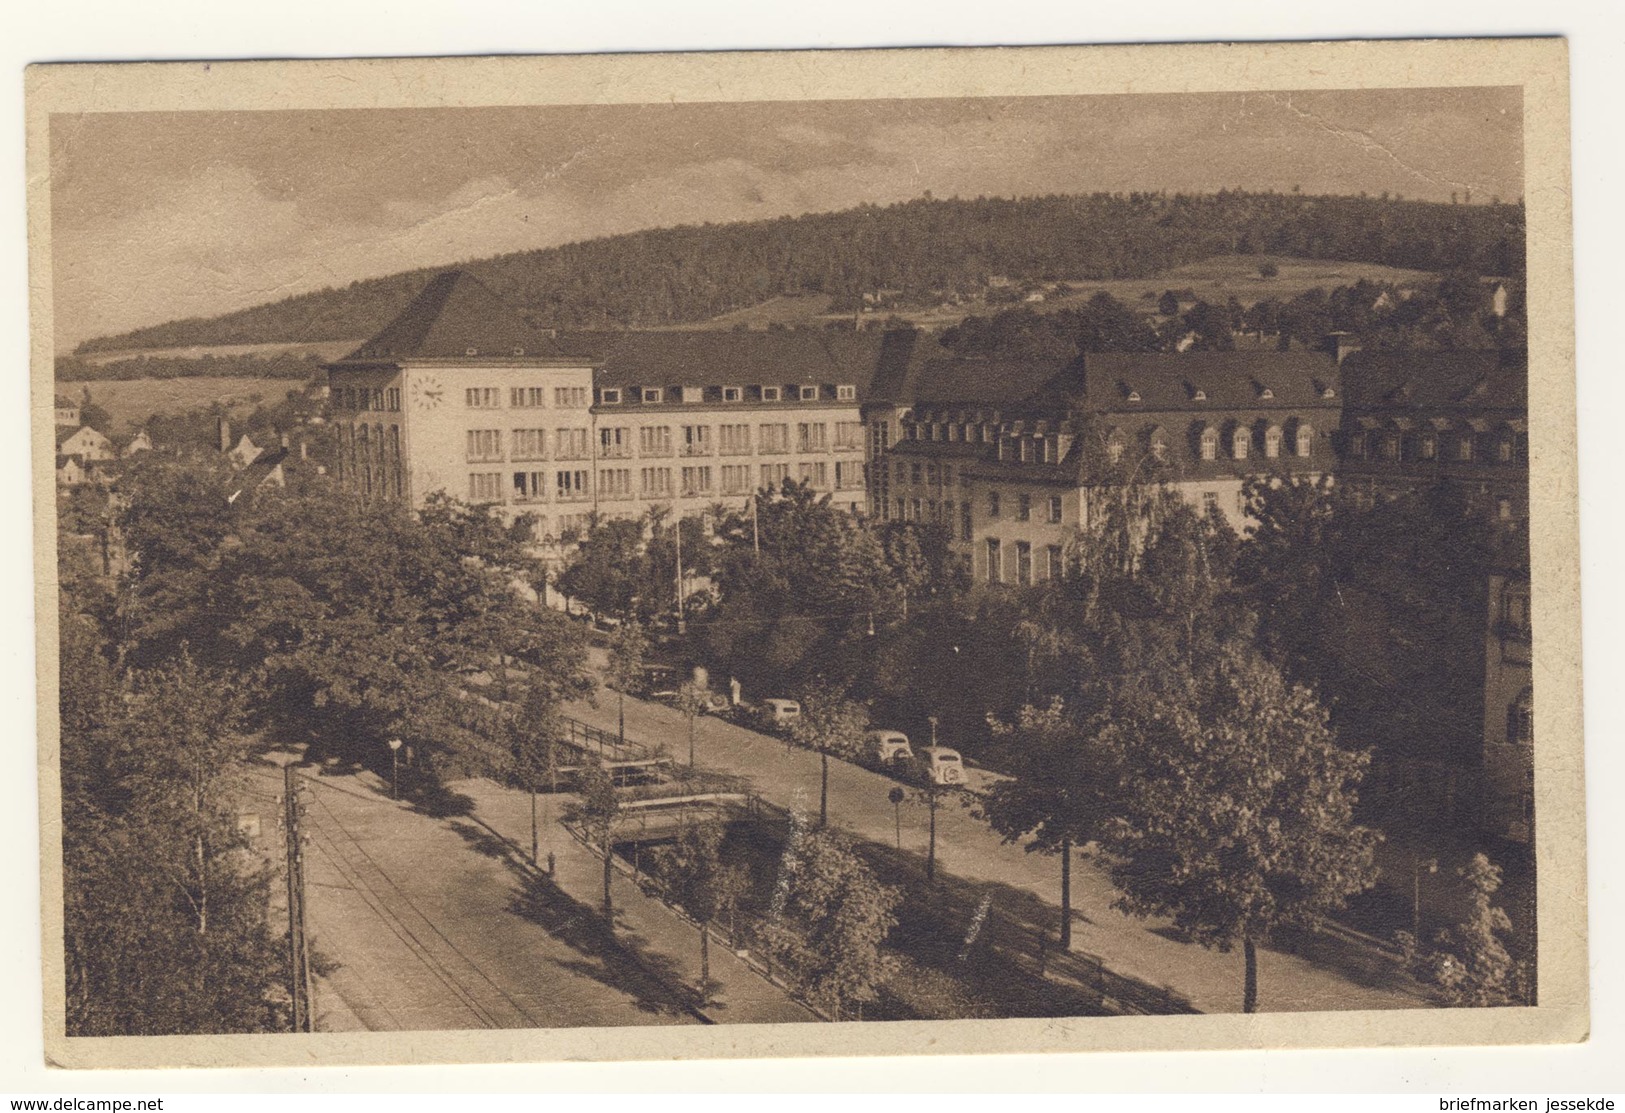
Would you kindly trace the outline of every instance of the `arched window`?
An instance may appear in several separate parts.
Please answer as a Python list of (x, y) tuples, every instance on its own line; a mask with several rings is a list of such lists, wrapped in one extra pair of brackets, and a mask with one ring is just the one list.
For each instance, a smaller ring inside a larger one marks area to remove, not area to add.
[(1154, 428), (1149, 435), (1149, 451), (1154, 460), (1161, 462), (1166, 462), (1168, 454), (1168, 443), (1164, 431), (1160, 428)]
[(1282, 431), (1278, 426), (1272, 425), (1265, 430), (1264, 444), (1266, 457), (1275, 458), (1279, 456), (1282, 436)]
[(1200, 446), (1201, 458), (1205, 461), (1213, 461), (1217, 458), (1218, 435), (1214, 428), (1208, 427), (1202, 430), (1200, 437)]
[(1248, 457), (1251, 438), (1249, 430), (1239, 425), (1232, 433), (1232, 452), (1235, 459), (1242, 460)]
[(1533, 745), (1534, 721), (1531, 689), (1526, 687), (1508, 707), (1507, 716), (1507, 743), (1517, 745)]
[(1435, 460), (1437, 453), (1437, 436), (1431, 432), (1426, 432), (1421, 435), (1419, 442), (1419, 458), (1423, 460)]
[(1381, 455), (1384, 460), (1393, 461), (1399, 459), (1400, 438), (1398, 434), (1390, 432), (1384, 435), (1381, 442)]
[(1469, 462), (1474, 459), (1474, 438), (1471, 429), (1460, 434), (1457, 444), (1458, 461)]
[(1312, 453), (1314, 433), (1313, 427), (1305, 423), (1298, 426), (1296, 432), (1296, 455), (1301, 458), (1308, 458)]

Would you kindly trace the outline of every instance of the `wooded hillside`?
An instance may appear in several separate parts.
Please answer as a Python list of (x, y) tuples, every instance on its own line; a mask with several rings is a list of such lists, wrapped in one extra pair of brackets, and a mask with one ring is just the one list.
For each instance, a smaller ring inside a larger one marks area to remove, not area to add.
[[(1257, 253), (1378, 263), (1437, 272), (1451, 269), (1518, 278), (1524, 267), (1523, 204), (1452, 205), (1367, 197), (1327, 197), (1222, 191), (1211, 195), (1147, 193), (915, 201), (767, 221), (650, 230), (460, 264), (542, 324), (569, 327), (647, 327), (700, 321), (786, 293), (833, 294), (837, 306), (872, 290), (893, 290), (920, 297), (980, 291), (992, 278), (1026, 281), (1144, 277), (1222, 252)], [(443, 266), (324, 289), (214, 318), (181, 320), (83, 343), (78, 351), (347, 339), (373, 335)]]

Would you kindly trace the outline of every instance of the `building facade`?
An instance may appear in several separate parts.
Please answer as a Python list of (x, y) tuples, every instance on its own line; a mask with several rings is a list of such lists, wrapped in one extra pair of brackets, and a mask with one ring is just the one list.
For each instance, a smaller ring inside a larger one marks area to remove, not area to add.
[(451, 272), (438, 276), (392, 323), (353, 353), (328, 366), (332, 417), (337, 426), (338, 478), (348, 490), (419, 506), (435, 492), (533, 517), (542, 538), (565, 539), (583, 530), (593, 516), (638, 517), (653, 511), (689, 516), (746, 504), (756, 491), (794, 480), (830, 497), (832, 504), (857, 514), (867, 510), (866, 443), (861, 409), (880, 362), (886, 339), (877, 332), (556, 332), (532, 326), (470, 275)]
[(1218, 512), (1238, 530), (1245, 525), (1244, 486), (1253, 477), (1319, 477), (1337, 466), (1334, 442), (1343, 403), (1336, 359), (1309, 352), (1092, 353), (1069, 361), (939, 359), (920, 362), (917, 373), (868, 407), (872, 446), (887, 442), (872, 462), (874, 511), (883, 518), (941, 524), (979, 581), (1023, 585), (1061, 575), (1069, 543), (1090, 521), (1095, 501), (1126, 482), (1166, 483), (1202, 512)]

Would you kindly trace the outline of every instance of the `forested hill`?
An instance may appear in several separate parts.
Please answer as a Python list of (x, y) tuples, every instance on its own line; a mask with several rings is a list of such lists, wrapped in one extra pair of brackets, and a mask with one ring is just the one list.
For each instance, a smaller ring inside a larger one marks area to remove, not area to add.
[[(835, 295), (837, 306), (868, 291), (888, 289), (916, 296), (977, 292), (994, 276), (1015, 281), (1145, 277), (1222, 252), (1248, 252), (1376, 263), (1432, 271), (1460, 269), (1515, 278), (1523, 273), (1524, 213), (1522, 204), (1456, 205), (1364, 197), (1327, 197), (1222, 191), (1212, 196), (1152, 193), (915, 201), (765, 221), (657, 229), (495, 257), (462, 265), (541, 324), (569, 327), (648, 327), (701, 321), (784, 293), (817, 292)], [(442, 266), (325, 289), (209, 319), (188, 319), (85, 342), (77, 351), (331, 340), (370, 337), (391, 319)]]

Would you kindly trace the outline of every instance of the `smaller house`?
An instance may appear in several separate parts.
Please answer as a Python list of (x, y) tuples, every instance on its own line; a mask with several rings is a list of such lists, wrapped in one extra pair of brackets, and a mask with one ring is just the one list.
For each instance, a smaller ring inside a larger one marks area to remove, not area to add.
[(139, 452), (152, 450), (152, 444), (149, 434), (144, 429), (137, 432), (125, 446), (122, 451), (122, 455), (127, 458), (132, 456)]
[(103, 461), (114, 459), (116, 454), (109, 438), (90, 426), (81, 426), (69, 433), (58, 436), (57, 447), (59, 455), (79, 456), (83, 462)]
[(77, 428), (81, 421), (81, 413), (80, 406), (69, 397), (57, 394), (54, 401), (55, 411), (55, 425), (59, 427)]
[(240, 470), (245, 468), (261, 456), (264, 449), (255, 444), (248, 434), (244, 433), (240, 438), (235, 446), (226, 453), (234, 469)]
[(58, 486), (71, 488), (82, 485), (86, 479), (86, 470), (82, 459), (76, 455), (59, 453), (56, 457), (56, 473)]

